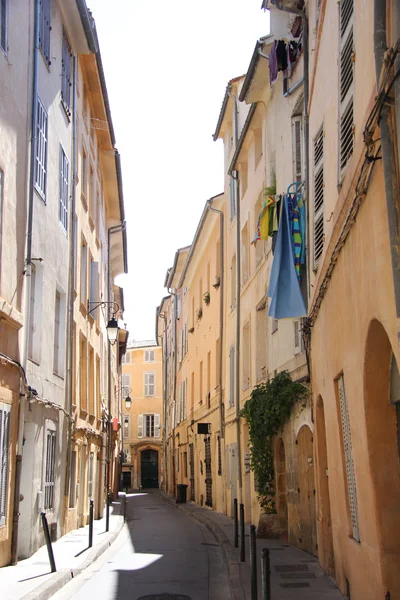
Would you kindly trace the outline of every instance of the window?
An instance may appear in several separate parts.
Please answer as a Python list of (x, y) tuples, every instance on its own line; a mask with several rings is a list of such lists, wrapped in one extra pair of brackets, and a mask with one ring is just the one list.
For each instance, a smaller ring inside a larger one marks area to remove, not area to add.
[(219, 380), (220, 360), (220, 340), (219, 337), (216, 341), (215, 348), (215, 387), (217, 388), (219, 385)]
[(303, 350), (302, 337), (302, 321), (301, 319), (297, 319), (293, 321), (294, 333), (294, 354), (297, 354)]
[(51, 29), (50, 22), (50, 0), (40, 0), (40, 11), (39, 34), (39, 47), (41, 51), (45, 61), (48, 66), (51, 64), (50, 57), (50, 33)]
[(256, 363), (256, 381), (258, 382), (266, 377), (266, 366), (267, 334), (267, 324), (266, 303), (259, 303), (259, 304), (256, 310), (256, 357), (255, 355)]
[(354, 138), (354, 124), (353, 103), (354, 81), (354, 42), (353, 35), (354, 13), (354, 0), (341, 0), (340, 5), (340, 55), (339, 64), (340, 76), (339, 80), (340, 90), (340, 101), (339, 105), (340, 119), (339, 135), (340, 139), (340, 153), (339, 162), (340, 180), (343, 176), (349, 160), (353, 152)]
[(61, 97), (64, 104), (67, 109), (68, 114), (70, 114), (71, 100), (71, 87), (72, 83), (71, 71), (72, 71), (71, 67), (72, 61), (71, 62), (72, 55), (70, 47), (65, 31), (63, 32), (62, 49), (62, 54)]
[(346, 472), (348, 500), (352, 530), (352, 535), (355, 540), (360, 541), (358, 521), (358, 513), (357, 494), (355, 474), (352, 452), (351, 432), (348, 409), (348, 405), (346, 395), (343, 375), (341, 375), (337, 381), (338, 392), (341, 421), (342, 445), (344, 455)]
[(233, 407), (234, 406), (235, 396), (235, 347), (232, 345), (230, 348), (229, 358), (230, 372), (230, 388), (229, 403), (229, 407)]
[(60, 186), (59, 215), (59, 220), (63, 227), (65, 231), (68, 231), (68, 205), (69, 183), (69, 164), (66, 156), (62, 147), (60, 145), (60, 180), (59, 182)]
[(48, 126), (48, 115), (39, 97), (37, 100), (37, 122), (35, 160), (35, 188), (44, 201), (46, 200), (47, 172), (47, 158)]
[(95, 217), (95, 208), (96, 192), (96, 188), (95, 173), (92, 165), (90, 165), (89, 174), (89, 204), (90, 220), (91, 228), (94, 229), (94, 221), (93, 217)]
[(44, 510), (52, 510), (54, 507), (54, 497), (55, 475), (55, 465), (56, 443), (56, 432), (53, 430), (47, 430), (47, 439), (46, 448), (45, 467), (44, 498)]
[(145, 373), (144, 394), (147, 397), (154, 396), (155, 392), (155, 374), (153, 373), (147, 372), (149, 373)]
[[(89, 290), (90, 294), (90, 301), (89, 310), (98, 302), (99, 296), (99, 262), (94, 261), (91, 256), (90, 263), (90, 286)], [(91, 313), (96, 320), (99, 312), (99, 307), (96, 307)]]
[(87, 299), (87, 246), (86, 241), (82, 238), (81, 249), (81, 303), (86, 305)]
[(221, 442), (221, 438), (220, 434), (218, 434), (217, 439), (218, 459), (218, 475), (222, 475), (222, 461)]
[(101, 389), (100, 385), (101, 377), (100, 357), (96, 354), (96, 410), (97, 418), (100, 419), (101, 415)]
[(11, 405), (0, 403), (0, 526), (5, 526), (7, 515), (8, 486), (9, 468), (10, 429), (11, 413)]
[(145, 356), (144, 361), (147, 362), (154, 362), (155, 360), (155, 351), (153, 350), (145, 350)]
[(94, 461), (94, 453), (90, 452), (89, 458), (88, 475), (88, 498), (91, 499), (93, 498), (93, 481)]
[(85, 336), (81, 336), (80, 341), (80, 409), (87, 411), (87, 344)]
[(208, 261), (207, 266), (206, 283), (206, 292), (210, 293), (210, 288), (211, 290), (210, 283), (210, 261)]
[(122, 374), (122, 395), (126, 394), (127, 395), (130, 389), (130, 375), (128, 374)]
[(55, 299), (54, 328), (54, 344), (53, 367), (54, 373), (60, 376), (64, 376), (65, 340), (65, 294), (62, 294), (60, 291), (56, 290)]
[(7, 20), (8, 4), (8, 0), (0, 0), (0, 48), (7, 54)]
[(236, 255), (232, 256), (231, 267), (231, 309), (233, 309), (236, 305), (236, 299), (237, 287), (236, 283), (237, 279), (237, 270)]
[(157, 438), (160, 437), (160, 414), (144, 414), (138, 416), (138, 437), (153, 437)]
[(187, 354), (188, 350), (188, 328), (187, 319), (184, 326), (183, 335), (183, 356), (185, 356)]
[(199, 283), (199, 309), (203, 310), (202, 309), (203, 297), (203, 285), (202, 278), (200, 278)]
[(131, 361), (131, 356), (129, 351), (125, 351), (127, 352), (122, 356), (122, 362), (125, 363), (130, 363)]
[(313, 141), (313, 181), (314, 185), (313, 210), (313, 245), (314, 255), (313, 257), (314, 267), (315, 269), (323, 252), (324, 240), (324, 130), (322, 125)]
[(302, 120), (302, 116), (297, 116), (292, 118), (292, 151), (293, 173), (293, 181), (299, 182), (302, 181), (303, 167), (302, 163), (303, 153), (303, 149), (302, 145), (303, 143)]
[(207, 406), (209, 409), (211, 402), (211, 352), (208, 352), (207, 355), (207, 392), (206, 390), (207, 396)]
[(242, 274), (242, 286), (246, 283), (249, 277), (249, 253), (248, 251), (249, 245), (248, 224), (246, 223), (242, 230), (242, 241), (241, 252)]
[(84, 201), (86, 207), (87, 207), (86, 203), (87, 189), (87, 154), (85, 149), (83, 145), (82, 147), (81, 170), (81, 195)]
[(229, 181), (230, 191), (230, 216), (231, 222), (234, 218), (236, 213), (236, 209), (235, 188), (235, 179), (232, 178), (234, 177), (230, 177), (230, 183)]
[(243, 385), (242, 389), (246, 390), (250, 387), (251, 381), (251, 377), (250, 354), (251, 350), (250, 349), (250, 325), (248, 322), (243, 328)]
[(71, 463), (71, 474), (70, 478), (69, 499), (69, 508), (74, 508), (76, 500), (76, 478), (77, 456), (77, 452), (72, 450)]
[(42, 296), (42, 265), (31, 263), (31, 279), (30, 302), (29, 325), (28, 358), (38, 364), (40, 363), (41, 353), (41, 318)]

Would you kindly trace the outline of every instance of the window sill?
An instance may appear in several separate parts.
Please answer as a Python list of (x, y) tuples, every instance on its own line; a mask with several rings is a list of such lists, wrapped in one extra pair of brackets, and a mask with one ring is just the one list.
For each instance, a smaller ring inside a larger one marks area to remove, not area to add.
[(46, 200), (46, 196), (45, 193), (42, 192), (36, 183), (35, 182), (34, 189), (42, 201), (45, 205), (47, 204)]

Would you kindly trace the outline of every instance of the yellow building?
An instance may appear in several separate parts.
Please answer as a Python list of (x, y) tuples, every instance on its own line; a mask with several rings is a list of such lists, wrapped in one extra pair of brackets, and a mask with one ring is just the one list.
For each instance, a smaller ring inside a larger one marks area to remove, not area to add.
[(140, 489), (161, 487), (163, 475), (163, 438), (162, 434), (164, 421), (163, 414), (163, 381), (162, 348), (154, 341), (134, 341), (129, 343), (126, 353), (123, 359), (121, 384), (122, 396), (122, 410), (123, 454), (121, 489)]

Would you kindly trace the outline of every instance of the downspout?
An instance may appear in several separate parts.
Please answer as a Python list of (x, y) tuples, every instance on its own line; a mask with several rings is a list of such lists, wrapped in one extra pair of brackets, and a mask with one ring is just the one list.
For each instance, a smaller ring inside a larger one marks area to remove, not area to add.
[[(174, 380), (173, 393), (173, 418), (172, 427), (173, 449), (173, 460), (175, 460), (174, 453), (175, 455), (175, 431), (176, 409), (176, 385), (177, 371), (176, 367), (177, 363), (177, 335), (176, 337), (177, 326), (176, 322), (177, 318), (177, 296), (176, 292), (172, 292), (171, 288), (167, 288), (168, 292), (173, 298), (173, 322), (174, 344), (174, 375), (173, 382)], [(175, 467), (173, 470), (172, 478), (175, 487)]]
[[(381, 148), (383, 163), (387, 215), (390, 245), (395, 302), (398, 340), (400, 333), (398, 320), (400, 316), (400, 268), (398, 252), (399, 228), (399, 219), (397, 201), (397, 179), (396, 175), (397, 171), (394, 142), (394, 134), (390, 125), (391, 110), (389, 105), (386, 101), (382, 107), (380, 116)], [(386, 37), (386, 3), (381, 0), (374, 0), (374, 47), (376, 80), (378, 89), (382, 69), (384, 61), (384, 55), (387, 48)]]
[[(237, 281), (236, 298), (236, 339), (235, 343), (236, 349), (236, 359), (235, 363), (236, 373), (236, 427), (238, 467), (239, 501), (240, 505), (242, 502), (242, 467), (241, 456), (240, 425), (240, 335), (241, 313), (241, 232), (240, 227), (241, 223), (240, 218), (240, 191), (238, 174), (236, 172), (235, 182), (236, 180), (236, 242), (237, 246), (236, 251), (236, 268), (237, 272), (236, 277)], [(234, 101), (234, 130), (235, 148), (237, 148), (239, 135), (238, 132), (238, 110), (237, 97), (232, 94), (229, 89), (228, 94)]]
[[(69, 409), (69, 413), (72, 417), (73, 407), (73, 387), (75, 384), (73, 377), (74, 343), (75, 343), (73, 326), (74, 318), (74, 291), (76, 267), (76, 256), (75, 252), (77, 231), (75, 225), (76, 197), (76, 175), (77, 155), (76, 100), (77, 78), (77, 58), (74, 54), (73, 61), (73, 102), (72, 131), (72, 185), (71, 198), (70, 221), (69, 227), (70, 231), (70, 261), (69, 284), (69, 304), (68, 327), (68, 375), (67, 398)], [(67, 516), (70, 479), (71, 475), (70, 471), (71, 467), (72, 447), (72, 421), (68, 420), (67, 445), (67, 459), (65, 483), (66, 506), (65, 508)]]
[[(34, 196), (34, 173), (37, 127), (37, 106), (38, 82), (39, 36), (40, 5), (39, 0), (35, 0), (34, 9), (34, 33), (33, 56), (32, 91), (31, 120), (31, 132), (29, 188), (28, 193), (28, 215), (25, 268), (25, 283), (24, 312), (25, 320), (22, 332), (21, 346), (22, 350), (22, 368), (25, 374), (27, 370), (30, 316), (32, 249), (33, 216)], [(18, 564), (18, 538), (20, 493), (24, 423), (24, 393), (21, 386), (18, 416), (18, 434), (16, 454), (14, 501), (14, 510), (12, 530), (11, 557), (10, 565)]]
[(166, 457), (167, 453), (166, 432), (166, 420), (167, 412), (166, 408), (167, 400), (167, 379), (168, 357), (167, 334), (167, 320), (165, 314), (158, 311), (158, 317), (164, 320), (164, 332), (163, 345), (164, 356), (163, 369), (163, 449), (164, 479), (163, 484), (164, 482), (165, 491), (167, 491), (166, 480), (167, 482), (167, 462)]

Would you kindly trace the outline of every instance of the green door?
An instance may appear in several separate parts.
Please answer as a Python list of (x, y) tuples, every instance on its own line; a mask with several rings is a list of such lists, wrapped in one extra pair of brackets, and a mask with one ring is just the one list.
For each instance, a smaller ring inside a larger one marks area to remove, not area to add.
[(146, 450), (141, 452), (141, 482), (142, 488), (158, 488), (158, 452), (154, 450)]

